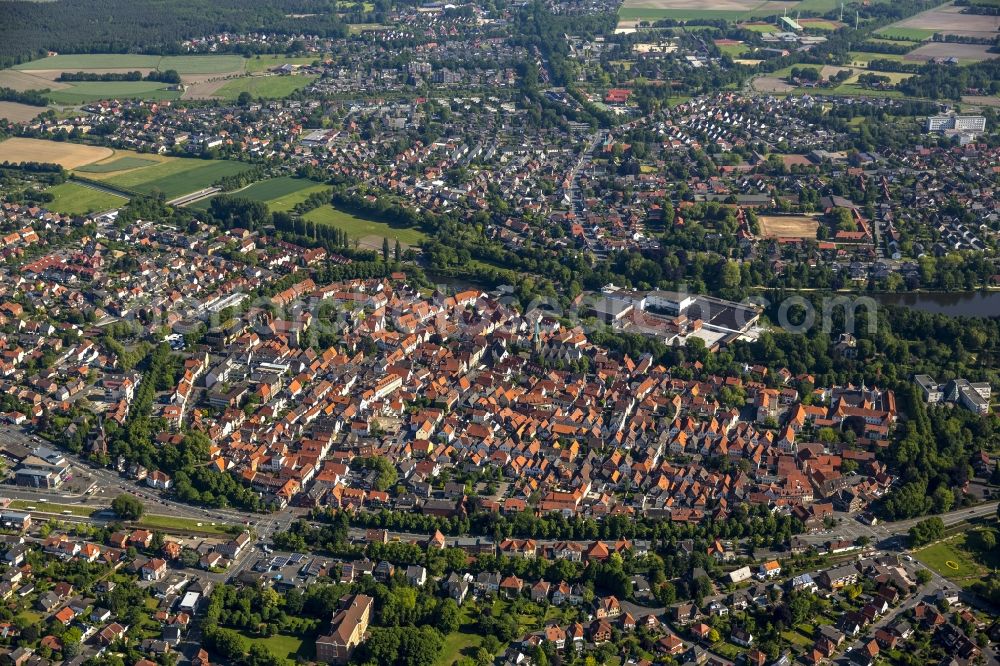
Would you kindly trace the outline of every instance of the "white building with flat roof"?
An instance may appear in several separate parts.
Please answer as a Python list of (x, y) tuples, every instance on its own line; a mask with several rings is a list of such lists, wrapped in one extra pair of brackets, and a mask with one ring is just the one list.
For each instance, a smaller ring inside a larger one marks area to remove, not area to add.
[(926, 126), (928, 132), (941, 132), (951, 130), (962, 132), (980, 133), (985, 132), (986, 126), (986, 118), (983, 116), (962, 116), (954, 114), (945, 114), (947, 115), (928, 116)]

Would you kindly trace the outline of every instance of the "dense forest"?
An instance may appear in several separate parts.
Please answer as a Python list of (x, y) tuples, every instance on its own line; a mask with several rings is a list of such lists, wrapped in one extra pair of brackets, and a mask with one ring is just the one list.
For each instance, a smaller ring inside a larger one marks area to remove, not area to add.
[[(132, 53), (179, 53), (182, 40), (224, 31), (245, 32), (264, 30), (274, 33), (298, 34), (305, 31), (322, 36), (341, 37), (348, 33), (335, 12), (336, 3), (329, 0), (257, 0), (249, 4), (243, 0), (172, 0), (168, 2), (138, 3), (127, 0), (57, 0), (53, 2), (21, 2), (2, 0), (0, 7), (0, 68), (43, 56), (47, 50), (69, 53), (91, 52)], [(294, 14), (308, 14), (309, 18), (290, 18)]]

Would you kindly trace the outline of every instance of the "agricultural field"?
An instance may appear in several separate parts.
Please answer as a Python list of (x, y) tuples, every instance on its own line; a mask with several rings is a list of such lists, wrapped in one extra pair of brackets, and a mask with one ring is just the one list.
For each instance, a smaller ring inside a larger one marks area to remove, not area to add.
[(149, 166), (157, 163), (160, 161), (144, 157), (128, 156), (124, 156), (109, 160), (104, 160), (100, 162), (87, 165), (77, 168), (76, 171), (84, 173), (110, 173), (120, 171), (124, 171)]
[(105, 82), (88, 82), (74, 82), (70, 87), (50, 92), (48, 96), (52, 103), (63, 105), (76, 105), (104, 99), (144, 99), (167, 100), (179, 99), (181, 92), (174, 90), (169, 90), (169, 84), (151, 81)]
[(123, 172), (87, 174), (91, 178), (105, 182), (112, 186), (147, 194), (161, 192), (170, 199), (208, 187), (220, 178), (242, 172), (250, 167), (243, 163), (221, 160), (204, 160), (189, 158), (173, 158), (156, 164)]
[[(662, 19), (690, 20), (701, 19), (718, 19), (730, 21), (744, 21), (769, 17), (779, 16), (786, 12), (805, 11), (824, 13), (839, 7), (839, 0), (802, 0), (798, 1), (784, 0), (625, 0), (619, 11), (619, 27), (634, 27), (641, 21), (654, 21)], [(821, 29), (834, 30), (838, 28), (837, 22), (818, 19), (813, 27)], [(770, 26), (765, 32), (778, 30), (774, 26)], [(873, 0), (877, 2), (888, 2), (892, 0)]]
[(383, 239), (388, 238), (391, 245), (396, 239), (404, 246), (417, 246), (427, 237), (420, 229), (393, 226), (389, 224), (359, 217), (351, 213), (335, 208), (330, 205), (326, 205), (306, 213), (303, 218), (317, 224), (330, 225), (345, 231), (352, 240), (357, 240), (360, 246), (365, 248), (381, 250)]
[(161, 71), (172, 69), (183, 75), (210, 74), (220, 74), (244, 71), (247, 59), (238, 55), (184, 55), (180, 56), (163, 56), (157, 64), (156, 68)]
[(216, 74), (244, 70), (245, 58), (237, 55), (208, 55), (168, 56), (125, 54), (63, 54), (23, 63), (14, 67), (15, 70), (29, 72), (38, 70), (64, 72), (114, 70), (119, 71), (144, 70), (158, 70), (162, 71), (173, 69), (182, 74)]
[(811, 238), (815, 239), (819, 224), (815, 218), (803, 216), (759, 216), (758, 220), (761, 228), (761, 235), (766, 238)]
[(962, 533), (929, 546), (912, 551), (916, 559), (942, 576), (965, 588), (980, 580), (1000, 564), (1000, 557), (995, 550), (987, 547), (982, 543), (983, 531), (975, 531)]
[(47, 109), (43, 107), (33, 106), (14, 102), (0, 101), (0, 118), (4, 118), (13, 122), (26, 122), (31, 120)]
[(292, 75), (290, 76), (257, 76), (237, 78), (226, 83), (215, 91), (215, 95), (221, 98), (230, 100), (235, 99), (243, 92), (249, 92), (254, 98), (279, 99), (287, 96), (311, 83), (317, 77), (310, 75)]
[(5, 87), (20, 91), (45, 89), (56, 90), (69, 87), (69, 85), (51, 80), (52, 79), (40, 76), (33, 73), (23, 72), (12, 69), (4, 69), (0, 71), (0, 87)]
[[(326, 190), (330, 187), (307, 179), (288, 177), (279, 177), (258, 182), (238, 191), (226, 193), (230, 195), (262, 202), (268, 204), (269, 209), (273, 211), (289, 211), (298, 203), (305, 200), (311, 193)], [(211, 198), (207, 198), (194, 203), (191, 207), (201, 209), (206, 209), (210, 206)]]
[(120, 54), (67, 54), (48, 57), (15, 65), (13, 69), (21, 71), (39, 70), (82, 71), (100, 69), (140, 68), (155, 69), (162, 56), (155, 55)]
[(53, 103), (63, 105), (77, 105), (101, 99), (151, 99), (166, 100), (179, 99), (183, 93), (164, 83), (147, 81), (109, 82), (94, 81), (78, 82), (59, 82), (55, 80), (64, 72), (119, 73), (138, 71), (144, 75), (156, 70), (177, 70), (185, 84), (194, 85), (203, 84), (206, 79), (244, 75), (247, 60), (240, 55), (195, 55), (167, 56), (124, 54), (67, 54), (48, 57), (18, 65), (15, 69), (0, 71), (0, 85), (8, 85), (20, 90), (48, 88), (53, 91), (50, 96)]
[[(823, 95), (855, 97), (902, 98), (906, 96), (900, 90), (889, 89), (884, 90), (866, 88), (854, 83), (845, 83), (834, 88), (827, 88), (821, 89)], [(817, 94), (817, 89), (811, 88), (797, 88), (790, 92), (794, 95), (813, 95)], [(877, 74), (887, 75), (887, 74), (879, 72), (870, 72)], [(894, 74), (891, 76), (900, 76)]]
[(127, 202), (125, 198), (78, 183), (70, 181), (50, 188), (46, 191), (55, 196), (52, 202), (45, 204), (46, 208), (56, 212), (73, 215), (82, 215), (94, 212), (101, 212), (121, 207)]
[(935, 31), (926, 29), (914, 28), (906, 28), (889, 26), (879, 30), (876, 34), (888, 37), (895, 41), (922, 42), (930, 38), (934, 35)]
[(719, 19), (733, 21), (777, 15), (794, 6), (798, 3), (778, 0), (722, 0), (713, 1), (707, 0), (625, 0), (619, 11), (620, 26), (625, 23), (643, 21), (654, 21), (662, 19), (690, 20), (697, 19)]
[(963, 44), (939, 42), (929, 42), (922, 45), (902, 57), (904, 61), (922, 63), (937, 58), (946, 58), (953, 57), (958, 58), (960, 65), (970, 64), (1000, 57), (1000, 54), (989, 52), (990, 46), (974, 44)]
[(113, 154), (111, 148), (88, 146), (79, 144), (27, 138), (12, 138), (0, 143), (0, 161), (20, 162), (29, 161), (61, 164), (65, 169), (72, 169), (101, 160)]
[(949, 4), (945, 4), (899, 21), (877, 32), (881, 35), (896, 38), (907, 39), (911, 41), (923, 41), (936, 33), (992, 39), (1000, 32), (1000, 16), (987, 16), (961, 13), (964, 8)]
[(852, 51), (849, 53), (850, 61), (850, 66), (867, 68), (869, 63), (873, 60), (886, 60), (896, 62), (904, 62), (905, 55), (895, 54), (885, 54), (869, 52)]

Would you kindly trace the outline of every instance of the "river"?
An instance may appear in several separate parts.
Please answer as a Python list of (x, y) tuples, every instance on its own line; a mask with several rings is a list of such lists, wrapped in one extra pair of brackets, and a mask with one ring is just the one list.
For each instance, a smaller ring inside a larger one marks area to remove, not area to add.
[(879, 304), (903, 306), (931, 313), (955, 316), (1000, 317), (1000, 291), (976, 292), (936, 292), (871, 294)]

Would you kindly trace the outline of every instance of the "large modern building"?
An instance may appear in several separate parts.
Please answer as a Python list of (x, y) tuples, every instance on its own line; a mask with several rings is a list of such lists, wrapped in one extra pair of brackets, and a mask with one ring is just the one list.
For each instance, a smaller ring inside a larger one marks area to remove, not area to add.
[(364, 595), (349, 595), (341, 599), (341, 608), (332, 618), (329, 634), (318, 637), (316, 641), (316, 657), (319, 662), (335, 664), (346, 664), (355, 648), (363, 642), (370, 618), (374, 598)]
[(983, 382), (970, 382), (963, 378), (954, 379), (944, 384), (938, 384), (930, 375), (917, 375), (913, 378), (922, 391), (925, 401), (929, 404), (938, 404), (944, 402), (956, 403), (977, 414), (984, 414), (989, 413), (991, 393), (991, 387), (989, 383)]
[(948, 114), (944, 115), (932, 116), (927, 118), (927, 132), (933, 132), (953, 130), (961, 132), (980, 133), (984, 132), (986, 128), (986, 118), (983, 116), (961, 116), (954, 114)]
[(64, 456), (60, 453), (47, 447), (38, 447), (34, 452), (23, 459), (15, 471), (15, 485), (50, 489), (59, 487), (70, 473), (70, 467)]
[(30, 513), (8, 509), (4, 509), (0, 511), (0, 526), (10, 529), (14, 529), (23, 532), (30, 528), (32, 522)]

